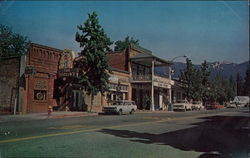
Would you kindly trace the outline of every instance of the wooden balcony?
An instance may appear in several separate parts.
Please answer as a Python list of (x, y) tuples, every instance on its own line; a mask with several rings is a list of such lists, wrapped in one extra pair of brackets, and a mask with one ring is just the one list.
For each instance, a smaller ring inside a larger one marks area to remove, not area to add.
[(151, 74), (149, 75), (133, 75), (132, 78), (132, 82), (151, 82), (152, 80), (152, 75)]
[[(133, 75), (131, 81), (132, 82), (136, 83), (145, 82), (152, 82), (152, 75)], [(174, 81), (169, 79), (170, 78), (168, 78), (157, 76), (156, 77), (154, 74), (153, 79), (154, 84), (160, 83), (170, 85), (174, 85)]]

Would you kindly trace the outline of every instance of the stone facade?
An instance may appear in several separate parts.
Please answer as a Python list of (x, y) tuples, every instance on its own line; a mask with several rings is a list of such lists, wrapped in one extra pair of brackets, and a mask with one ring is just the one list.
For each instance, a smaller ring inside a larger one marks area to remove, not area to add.
[(17, 104), (18, 91), (19, 73), (20, 58), (18, 57), (13, 57), (15, 58), (10, 58), (1, 60), (0, 65), (0, 88), (1, 92), (0, 99), (0, 113), (12, 113), (14, 110), (15, 103)]

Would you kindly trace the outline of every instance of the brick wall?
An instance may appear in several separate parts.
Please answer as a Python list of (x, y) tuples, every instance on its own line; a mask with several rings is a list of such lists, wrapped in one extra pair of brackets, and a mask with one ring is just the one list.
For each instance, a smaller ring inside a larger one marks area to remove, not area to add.
[(116, 52), (108, 53), (107, 55), (109, 60), (109, 64), (112, 68), (116, 68), (124, 71), (128, 71), (128, 61), (127, 54), (124, 50), (123, 52)]
[[(48, 106), (56, 106), (56, 101), (53, 96), (54, 92), (54, 81), (57, 77), (59, 59), (61, 54), (62, 54), (62, 50), (57, 49), (33, 43), (30, 47), (27, 56), (27, 60), (26, 65), (33, 65), (36, 71), (36, 73), (34, 76), (30, 76), (26, 78), (27, 82), (27, 90), (24, 92), (26, 93), (23, 108), (24, 113), (27, 112), (32, 112), (30, 113), (37, 112), (46, 112), (48, 108)], [(36, 99), (36, 94), (41, 92), (45, 93), (46, 99), (40, 100)], [(42, 85), (43, 89), (40, 88)]]
[(14, 106), (14, 98), (16, 94), (17, 96), (17, 89), (14, 89), (18, 87), (19, 73), (19, 66), (20, 62), (19, 57), (17, 58), (11, 58), (0, 61), (0, 113), (7, 112), (7, 113), (12, 112), (13, 112)]

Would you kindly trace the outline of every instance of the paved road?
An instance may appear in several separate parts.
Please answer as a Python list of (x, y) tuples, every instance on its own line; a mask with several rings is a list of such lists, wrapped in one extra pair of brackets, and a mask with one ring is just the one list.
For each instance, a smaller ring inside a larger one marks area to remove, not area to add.
[(8, 121), (0, 123), (0, 157), (92, 157), (96, 158), (103, 157), (141, 157), (188, 158), (204, 158), (217, 157), (228, 158), (232, 157), (239, 158), (246, 158), (250, 157), (249, 152), (250, 147), (249, 126), (249, 115), (247, 109), (226, 109), (222, 110), (201, 111), (183, 112), (140, 112), (133, 115), (124, 115), (120, 116), (112, 115), (106, 115), (72, 118), (50, 119), (22, 121)]

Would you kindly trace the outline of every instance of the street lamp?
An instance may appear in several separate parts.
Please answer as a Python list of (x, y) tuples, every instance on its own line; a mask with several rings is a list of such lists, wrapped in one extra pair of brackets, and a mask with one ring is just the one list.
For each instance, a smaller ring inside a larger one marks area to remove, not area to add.
[[(169, 61), (172, 62), (175, 60), (175, 59), (183, 57), (183, 58), (187, 58), (187, 56), (186, 55), (183, 55), (175, 57), (171, 60)], [(171, 81), (171, 77), (173, 76), (170, 76), (174, 73), (174, 69), (173, 71), (170, 65), (169, 70), (169, 77)]]
[(172, 62), (176, 59), (181, 57), (186, 58), (188, 57), (185, 55), (181, 55), (183, 56), (179, 56), (175, 57), (171, 60), (170, 61)]

